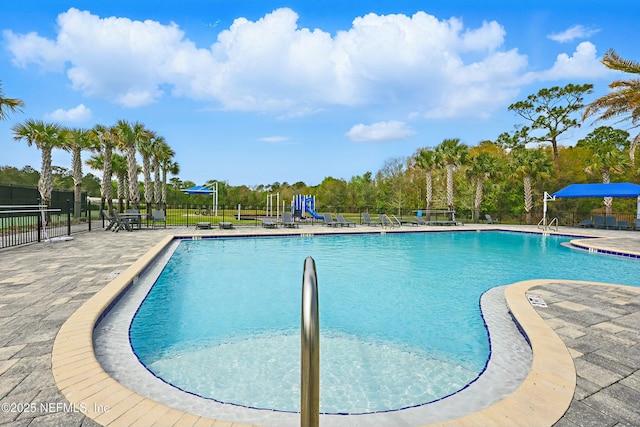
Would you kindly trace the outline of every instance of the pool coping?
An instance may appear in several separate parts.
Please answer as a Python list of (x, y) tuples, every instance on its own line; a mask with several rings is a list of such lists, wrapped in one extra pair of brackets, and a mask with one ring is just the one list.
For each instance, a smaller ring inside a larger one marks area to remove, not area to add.
[[(56, 384), (66, 398), (86, 416), (103, 425), (151, 425), (157, 421), (165, 425), (190, 426), (231, 426), (231, 423), (199, 416), (178, 410), (140, 395), (127, 388), (108, 375), (99, 364), (93, 349), (93, 330), (103, 314), (112, 306), (127, 287), (134, 282), (161, 253), (170, 242), (176, 239), (202, 238), (206, 236), (179, 233), (166, 237), (85, 303), (63, 324), (56, 338), (52, 354), (52, 369)], [(505, 288), (505, 299), (514, 317), (530, 340), (533, 352), (532, 368), (525, 380), (516, 391), (502, 400), (482, 410), (466, 416), (430, 425), (452, 426), (479, 425), (551, 425), (561, 418), (571, 403), (575, 389), (576, 375), (573, 360), (565, 345), (551, 327), (541, 318), (527, 299), (526, 291), (532, 287), (552, 283), (586, 283), (578, 281), (538, 279), (515, 283)], [(594, 246), (587, 242), (582, 245), (587, 249)], [(232, 423), (236, 427), (248, 424)], [(498, 228), (492, 230), (503, 231)]]

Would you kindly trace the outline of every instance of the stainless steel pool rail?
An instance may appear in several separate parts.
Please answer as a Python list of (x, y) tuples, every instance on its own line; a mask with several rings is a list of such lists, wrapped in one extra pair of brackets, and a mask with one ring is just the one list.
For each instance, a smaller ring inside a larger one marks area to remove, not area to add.
[(320, 369), (319, 354), (320, 350), (319, 337), (318, 287), (315, 262), (313, 258), (309, 256), (304, 261), (302, 293), (302, 310), (301, 321), (302, 325), (301, 342), (301, 414), (300, 423), (301, 427), (319, 427), (319, 373)]

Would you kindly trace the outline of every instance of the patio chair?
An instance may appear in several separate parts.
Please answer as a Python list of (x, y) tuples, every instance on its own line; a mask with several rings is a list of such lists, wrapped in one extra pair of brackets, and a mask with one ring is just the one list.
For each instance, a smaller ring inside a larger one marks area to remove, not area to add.
[(633, 222), (633, 229), (636, 230), (640, 230), (640, 220), (639, 218), (635, 218)]
[(594, 225), (592, 219), (585, 219), (578, 225), (581, 227), (593, 227)]
[(418, 226), (419, 224), (419, 223), (416, 216), (415, 218), (417, 219), (402, 219), (400, 220), (396, 218), (394, 214), (393, 217), (394, 218), (402, 225), (407, 225)]
[(617, 219), (615, 216), (607, 215), (605, 218), (605, 226), (607, 229), (612, 228), (617, 228)]
[(416, 216), (416, 221), (417, 225), (421, 225), (419, 226), (426, 225), (424, 226), (429, 225), (429, 222), (422, 217), (420, 216)]
[(127, 215), (127, 218), (129, 222), (132, 226), (134, 226), (139, 229), (141, 228), (141, 217), (140, 213), (138, 209), (126, 209), (125, 211), (125, 215)]
[(500, 222), (496, 221), (498, 220), (492, 219), (491, 215), (487, 214), (485, 214), (485, 219), (486, 217), (487, 224), (497, 224)]
[(268, 217), (266, 217), (261, 219), (263, 229), (264, 228), (277, 228), (277, 223), (273, 221), (274, 220)]
[(336, 219), (339, 224), (344, 227), (344, 226), (351, 227), (351, 226), (355, 227), (356, 225), (356, 223), (351, 221), (346, 220), (342, 214), (336, 214)]
[(333, 218), (331, 214), (332, 213), (325, 212), (327, 213), (323, 213), (323, 218), (324, 222), (323, 225), (334, 227), (337, 227), (341, 225), (336, 221)]
[(110, 222), (109, 223), (106, 228), (105, 226), (105, 232), (106, 230), (110, 230), (116, 225), (116, 221), (114, 217), (109, 215), (106, 210), (102, 209), (101, 212), (102, 218)]
[(155, 228), (155, 224), (158, 223), (163, 223), (164, 228), (166, 228), (166, 218), (165, 214), (163, 210), (153, 210), (152, 213), (152, 219), (151, 217), (152, 223), (152, 228)]
[(121, 230), (133, 231), (131, 224), (127, 218), (121, 218), (115, 209), (113, 209), (112, 213), (115, 221), (115, 225), (112, 229), (113, 232), (118, 232)]
[(624, 220), (619, 220), (617, 223), (617, 228), (621, 230), (625, 229), (627, 230), (631, 230), (631, 227), (628, 221)]
[(362, 219), (362, 224), (369, 226), (380, 226), (381, 224), (381, 222), (372, 220), (369, 213), (367, 212), (363, 212), (362, 215), (363, 221)]
[(597, 215), (593, 217), (594, 228), (605, 228), (605, 221), (603, 216)]
[(297, 228), (298, 224), (294, 221), (293, 215), (289, 212), (283, 212), (282, 215), (282, 223), (283, 227), (288, 228)]

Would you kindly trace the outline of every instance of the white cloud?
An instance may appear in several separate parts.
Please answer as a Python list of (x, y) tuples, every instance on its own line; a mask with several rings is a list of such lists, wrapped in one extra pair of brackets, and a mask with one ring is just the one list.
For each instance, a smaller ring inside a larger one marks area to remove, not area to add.
[(282, 136), (267, 136), (269, 137), (264, 137), (257, 139), (262, 142), (273, 143), (282, 143), (289, 142), (290, 138)]
[(387, 122), (378, 122), (370, 125), (358, 124), (353, 126), (346, 134), (346, 136), (353, 141), (390, 141), (401, 140), (413, 135), (415, 132), (406, 126), (405, 122), (395, 121), (389, 121)]
[(589, 37), (595, 34), (601, 30), (597, 29), (588, 29), (581, 25), (574, 25), (562, 32), (558, 33), (554, 33), (547, 36), (547, 38), (557, 42), (562, 43), (570, 42), (576, 39), (584, 39)]
[(582, 42), (577, 46), (575, 51), (572, 56), (563, 53), (557, 56), (556, 60), (551, 69), (538, 73), (532, 74), (535, 79), (544, 81), (561, 79), (584, 78), (597, 78), (604, 77), (611, 73), (600, 61), (596, 54), (596, 46), (589, 42)]
[(92, 115), (92, 111), (82, 103), (76, 107), (68, 110), (58, 109), (45, 115), (45, 119), (58, 122), (85, 122), (91, 119)]
[(255, 21), (239, 17), (205, 48), (197, 47), (177, 25), (115, 17), (104, 18), (72, 8), (58, 16), (58, 33), (55, 39), (44, 38), (34, 33), (22, 34), (4, 31), (3, 36), (16, 67), (34, 65), (48, 71), (65, 71), (73, 89), (89, 97), (103, 98), (127, 107), (137, 107), (160, 101), (165, 96), (179, 96), (214, 104), (217, 109), (266, 112), (288, 119), (316, 113), (332, 106), (393, 105), (426, 117), (486, 116), (512, 99), (522, 84), (536, 78), (568, 75), (572, 77), (592, 76), (596, 59), (580, 46), (572, 57), (560, 55), (553, 69), (545, 73), (527, 74), (528, 60), (517, 49), (503, 50), (505, 30), (497, 21), (485, 22), (478, 28), (467, 28), (460, 19), (440, 20), (422, 11), (411, 16), (370, 14), (354, 19), (350, 28), (332, 35), (322, 30), (298, 27), (298, 14), (287, 8), (278, 9)]

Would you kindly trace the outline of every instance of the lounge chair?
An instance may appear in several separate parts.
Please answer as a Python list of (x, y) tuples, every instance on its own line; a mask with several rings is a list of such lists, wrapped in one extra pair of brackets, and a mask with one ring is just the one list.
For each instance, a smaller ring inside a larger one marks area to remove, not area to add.
[(261, 219), (263, 229), (264, 228), (277, 228), (277, 223), (272, 220), (271, 218), (267, 217)]
[(121, 218), (115, 209), (114, 208), (112, 212), (115, 223), (115, 224), (111, 231), (118, 232), (121, 230), (133, 231), (131, 224), (128, 219), (124, 218)]
[(362, 224), (369, 226), (380, 226), (381, 224), (381, 222), (372, 220), (369, 213), (367, 212), (363, 212), (362, 215)]
[(581, 227), (593, 227), (594, 225), (592, 219), (585, 219), (578, 225)]
[(163, 210), (153, 210), (151, 219), (152, 221), (152, 228), (155, 228), (155, 224), (158, 223), (163, 223), (164, 228), (166, 228), (166, 218), (165, 214)]
[(422, 217), (420, 216), (416, 216), (416, 221), (417, 225), (429, 225), (429, 222)]
[(491, 215), (487, 214), (485, 214), (485, 219), (486, 217), (487, 224), (497, 224), (500, 222), (496, 221), (498, 220), (492, 219)]
[(197, 222), (196, 227), (196, 229), (211, 229), (211, 223), (209, 222)]
[(291, 213), (289, 212), (283, 212), (282, 215), (282, 225), (287, 228), (297, 228), (299, 224), (295, 223), (295, 222), (293, 217)]
[(342, 214), (336, 214), (336, 219), (339, 224), (344, 227), (344, 226), (351, 227), (351, 226), (355, 227), (357, 223), (346, 220)]
[(631, 230), (631, 227), (628, 221), (623, 220), (619, 220), (617, 223), (617, 228), (622, 230), (623, 229)]
[(340, 224), (336, 221), (333, 218), (331, 214), (332, 213), (325, 212), (327, 213), (323, 213), (323, 215), (324, 225), (334, 227), (340, 226)]
[(417, 220), (417, 219), (410, 220), (408, 219), (404, 219), (400, 220), (394, 215), (391, 216), (396, 220), (402, 225), (409, 225), (418, 226), (419, 224)]
[(605, 228), (605, 221), (603, 216), (600, 216), (598, 215), (593, 217), (594, 227), (597, 228)]
[(394, 227), (398, 226), (398, 228), (401, 224), (399, 222), (395, 222), (390, 219), (386, 214), (379, 214), (379, 218), (382, 225), (382, 227)]
[(105, 229), (105, 231), (107, 230), (111, 230), (117, 223), (114, 217), (109, 215), (106, 210), (102, 209), (101, 212), (102, 217), (106, 220), (110, 222), (109, 223)]
[(612, 228), (617, 228), (617, 220), (615, 216), (607, 215), (605, 218), (605, 226), (607, 229)]

